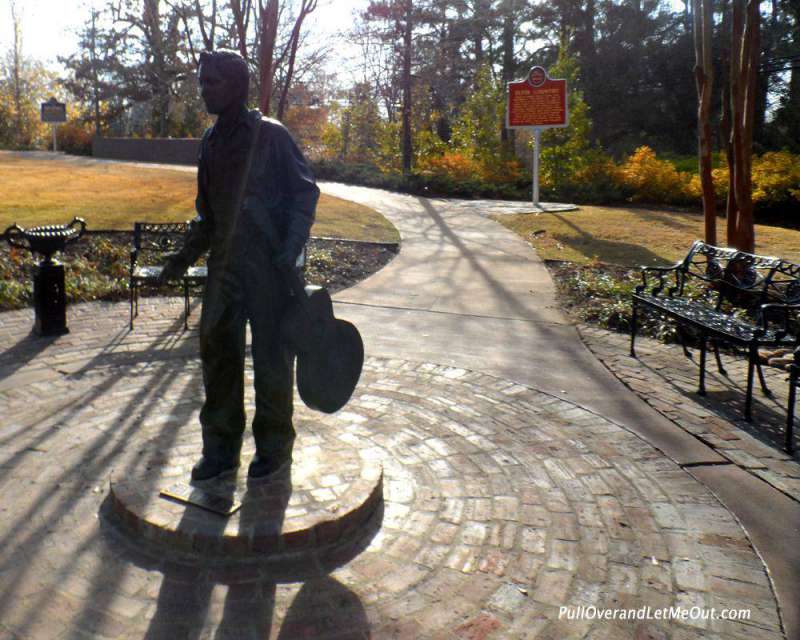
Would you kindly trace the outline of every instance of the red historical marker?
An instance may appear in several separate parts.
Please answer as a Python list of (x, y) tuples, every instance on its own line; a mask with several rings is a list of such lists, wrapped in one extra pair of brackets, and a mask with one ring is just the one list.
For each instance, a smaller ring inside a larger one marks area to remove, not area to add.
[(537, 66), (531, 70), (526, 80), (508, 83), (507, 128), (528, 127), (548, 128), (553, 127), (565, 127), (568, 123), (567, 98), (567, 84), (565, 79), (550, 79), (543, 68)]
[(507, 128), (532, 128), (535, 140), (533, 162), (533, 204), (539, 208), (539, 155), (541, 143), (541, 130), (546, 128), (563, 127), (568, 126), (567, 92), (567, 83), (565, 79), (550, 79), (542, 66), (535, 66), (530, 71), (526, 79), (508, 83), (506, 122)]

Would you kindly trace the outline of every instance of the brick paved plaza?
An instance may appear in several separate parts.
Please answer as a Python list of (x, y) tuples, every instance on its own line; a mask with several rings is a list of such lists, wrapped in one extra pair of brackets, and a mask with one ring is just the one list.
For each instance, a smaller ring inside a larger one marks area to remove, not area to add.
[(644, 338), (637, 348), (638, 359), (631, 358), (626, 351), (629, 341), (629, 336), (586, 326), (581, 328), (581, 333), (587, 345), (610, 370), (645, 401), (685, 430), (709, 445), (731, 462), (758, 477), (796, 501), (800, 501), (800, 433), (794, 433), (795, 457), (784, 452), (784, 439), (788, 393), (788, 373), (782, 369), (765, 365), (763, 369), (772, 397), (764, 396), (757, 381), (754, 387), (754, 417), (752, 423), (743, 419), (743, 390), (746, 379), (746, 358), (723, 353), (723, 361), (727, 376), (721, 375), (712, 360), (708, 368), (706, 380), (707, 394), (703, 397), (697, 394), (698, 366), (698, 353), (694, 351), (692, 359), (686, 358), (678, 344), (668, 345)]
[[(230, 520), (214, 520), (158, 497), (159, 490), (187, 474), (201, 447), (197, 417), (203, 396), (197, 334), (199, 300), (184, 333), (181, 298), (143, 298), (135, 331), (129, 331), (127, 303), (87, 303), (69, 308), (70, 334), (55, 339), (31, 336), (32, 311), (0, 313), (0, 511), (0, 638), (34, 640), (125, 639), (426, 639), (440, 640), (565, 639), (696, 640), (796, 638), (798, 628), (796, 463), (691, 395), (683, 356), (643, 340), (638, 362), (617, 351), (623, 337), (582, 330), (593, 356), (555, 304), (553, 283), (530, 246), (485, 216), (488, 204), (449, 203), (336, 184), (322, 189), (381, 210), (402, 233), (401, 252), (383, 271), (335, 297), (337, 316), (354, 321), (363, 334), (367, 356), (362, 378), (350, 403), (335, 415), (313, 413), (296, 400), (297, 460), (291, 472), (265, 487), (246, 483), (243, 471), (226, 486), (244, 505)], [(618, 613), (647, 606), (707, 614), (685, 619), (579, 619), (581, 606)], [(663, 404), (645, 402), (674, 364), (679, 379)], [(710, 610), (746, 610), (747, 619), (710, 619)], [(253, 453), (248, 438), (243, 462)]]
[[(0, 362), (6, 372), (0, 393), (3, 415), (14, 417), (3, 429), (3, 514), (1, 629), (11, 638), (178, 638), (185, 637), (268, 638), (520, 638), (613, 637), (628, 638), (783, 637), (767, 574), (738, 523), (703, 486), (635, 435), (595, 414), (531, 388), (475, 371), (395, 359), (369, 358), (362, 383), (348, 409), (328, 417), (299, 408), (298, 431), (338, 438), (356, 449), (364, 462), (379, 461), (384, 467), (384, 502), (380, 520), (364, 528), (361, 553), (350, 545), (315, 556), (314, 562), (232, 561), (160, 551), (119, 530), (107, 511), (110, 479), (115, 476), (158, 477), (154, 469), (174, 467), (200, 450), (197, 417), (202, 392), (195, 331), (180, 332), (180, 300), (146, 301), (135, 333), (125, 330), (126, 304), (87, 304), (73, 309), (72, 334), (53, 340), (27, 336), (30, 312), (13, 312), (0, 315), (4, 353)], [(688, 623), (558, 621), (558, 607), (582, 605), (610, 607), (685, 606), (749, 608), (753, 618), (746, 623), (695, 621)], [(327, 467), (335, 467), (336, 450), (327, 449)], [(140, 490), (156, 493), (159, 483), (151, 482)]]

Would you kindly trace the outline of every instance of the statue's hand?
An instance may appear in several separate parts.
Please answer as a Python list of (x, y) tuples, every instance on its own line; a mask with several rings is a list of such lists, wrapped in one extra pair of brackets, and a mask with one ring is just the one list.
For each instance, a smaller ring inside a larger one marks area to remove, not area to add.
[(274, 255), (272, 259), (273, 265), (280, 269), (284, 269), (294, 267), (298, 257), (303, 248), (304, 242), (302, 238), (289, 237), (281, 251)]
[(177, 256), (170, 256), (165, 265), (158, 279), (158, 284), (162, 286), (174, 281), (179, 280), (183, 275), (186, 270), (186, 268), (178, 258)]
[(293, 252), (287, 249), (284, 250), (275, 255), (272, 260), (274, 266), (280, 269), (284, 269), (294, 265), (296, 258), (293, 254)]

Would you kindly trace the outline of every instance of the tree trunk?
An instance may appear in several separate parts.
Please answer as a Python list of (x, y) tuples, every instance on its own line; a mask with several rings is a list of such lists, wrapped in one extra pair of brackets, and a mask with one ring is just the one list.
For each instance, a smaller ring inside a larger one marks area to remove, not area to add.
[(93, 94), (92, 98), (94, 110), (95, 132), (97, 136), (101, 136), (100, 113), (100, 96), (99, 81), (97, 69), (97, 44), (96, 40), (97, 28), (96, 23), (97, 15), (97, 11), (92, 8), (91, 21), (91, 48), (90, 52), (92, 76), (92, 88)]
[(732, 172), (737, 212), (734, 228), (732, 246), (747, 252), (754, 251), (754, 235), (751, 172), (753, 123), (757, 86), (757, 72), (759, 41), (759, 0), (743, 0), (733, 0), (732, 48), (731, 55), (731, 117), (733, 160)]
[[(515, 0), (506, 0), (504, 7), (502, 40), (503, 52), (503, 60), (502, 75), (503, 79), (506, 84), (514, 80), (515, 67), (514, 50), (515, 20), (514, 22)], [(507, 128), (505, 118), (502, 123), (501, 136), (504, 146), (509, 153), (513, 153), (514, 143), (514, 131)]]
[(733, 171), (734, 161), (732, 139), (731, 106), (731, 101), (730, 90), (728, 86), (723, 86), (722, 93), (722, 102), (721, 131), (728, 169), (728, 179), (726, 205), (725, 209), (726, 215), (726, 243), (729, 247), (734, 245), (737, 211), (733, 178)]
[(486, 0), (476, 0), (474, 5), (473, 22), (473, 39), (475, 51), (475, 77), (478, 74), (484, 59), (483, 41), (484, 37), (484, 28), (485, 22), (489, 8)]
[(278, 22), (278, 0), (267, 0), (266, 6), (261, 11), (259, 63), (260, 73), (260, 91), (259, 108), (264, 115), (268, 116), (269, 112), (273, 89), (273, 60), (276, 41)]
[(403, 94), (402, 121), (402, 168), (404, 176), (411, 172), (412, 158), (411, 113), (411, 57), (412, 35), (412, 0), (405, 0), (405, 29), (403, 35), (403, 61), (402, 72)]
[(10, 7), (12, 19), (13, 37), (13, 57), (12, 61), (13, 67), (13, 91), (15, 110), (15, 122), (17, 143), (25, 143), (22, 139), (22, 94), (21, 81), (22, 47), (21, 19), (17, 11), (16, 1), (12, 0), (10, 3)]
[(724, 36), (731, 28), (731, 12), (728, 0), (722, 0), (721, 5), (722, 12), (721, 29), (722, 36), (720, 40), (722, 68), (727, 70), (727, 76), (722, 83), (720, 132), (728, 169), (727, 197), (725, 210), (726, 220), (726, 246), (733, 246), (735, 238), (735, 232), (737, 213), (733, 175), (734, 159), (732, 137), (731, 91), (732, 81), (732, 55), (729, 41)]
[(696, 57), (695, 74), (698, 96), (698, 152), (699, 170), (702, 188), (702, 200), (704, 216), (705, 241), (713, 245), (717, 244), (716, 225), (716, 206), (712, 172), (712, 136), (710, 118), (711, 100), (713, 84), (712, 48), (713, 14), (710, 0), (694, 0), (693, 12), (695, 53)]

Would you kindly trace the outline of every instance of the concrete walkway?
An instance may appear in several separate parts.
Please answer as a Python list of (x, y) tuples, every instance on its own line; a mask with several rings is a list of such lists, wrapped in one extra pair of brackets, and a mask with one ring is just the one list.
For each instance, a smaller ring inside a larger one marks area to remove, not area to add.
[[(701, 440), (682, 430), (660, 412), (651, 409), (613, 376), (584, 345), (576, 329), (557, 309), (552, 281), (542, 262), (527, 243), (485, 216), (503, 211), (501, 201), (462, 201), (434, 200), (345, 185), (324, 184), (325, 192), (373, 207), (392, 221), (399, 229), (404, 242), (402, 253), (385, 269), (359, 285), (338, 295), (342, 312), (365, 328), (369, 345), (378, 352), (415, 357), (481, 370), (518, 381), (571, 401), (620, 424), (666, 454), (706, 484), (742, 522), (769, 565), (791, 637), (800, 637), (800, 537), (800, 505), (772, 486), (756, 479)], [(776, 516), (784, 525), (777, 532), (774, 526)], [(774, 457), (782, 460), (787, 457), (777, 450)]]
[[(201, 396), (195, 325), (181, 333), (180, 300), (148, 299), (134, 333), (127, 331), (127, 305), (94, 303), (70, 309), (71, 334), (57, 339), (30, 338), (31, 312), (0, 313), (0, 413), (13, 418), (0, 425), (0, 487), (8, 498), (0, 508), (0, 638), (448, 638), (676, 638), (797, 638), (798, 620), (797, 503), (737, 467), (636, 397), (598, 362), (558, 310), (549, 276), (529, 245), (485, 216), (487, 203), (438, 201), (336, 184), (322, 184), (325, 192), (376, 208), (395, 224), (404, 238), (400, 254), (378, 274), (336, 296), (336, 314), (358, 324), (369, 356), (362, 382), (347, 410), (326, 418), (297, 406), (298, 427), (340, 429), (366, 458), (381, 460), (385, 471), (385, 513), (380, 530), (356, 559), (331, 563), (326, 575), (277, 576), (259, 565), (222, 566), (150, 553), (106, 526), (101, 515), (111, 472), (144, 471), (152, 464), (167, 465), (197, 449), (197, 413)], [(605, 621), (559, 618), (561, 607), (619, 610), (647, 606), (747, 609), (750, 619), (623, 620)]]

